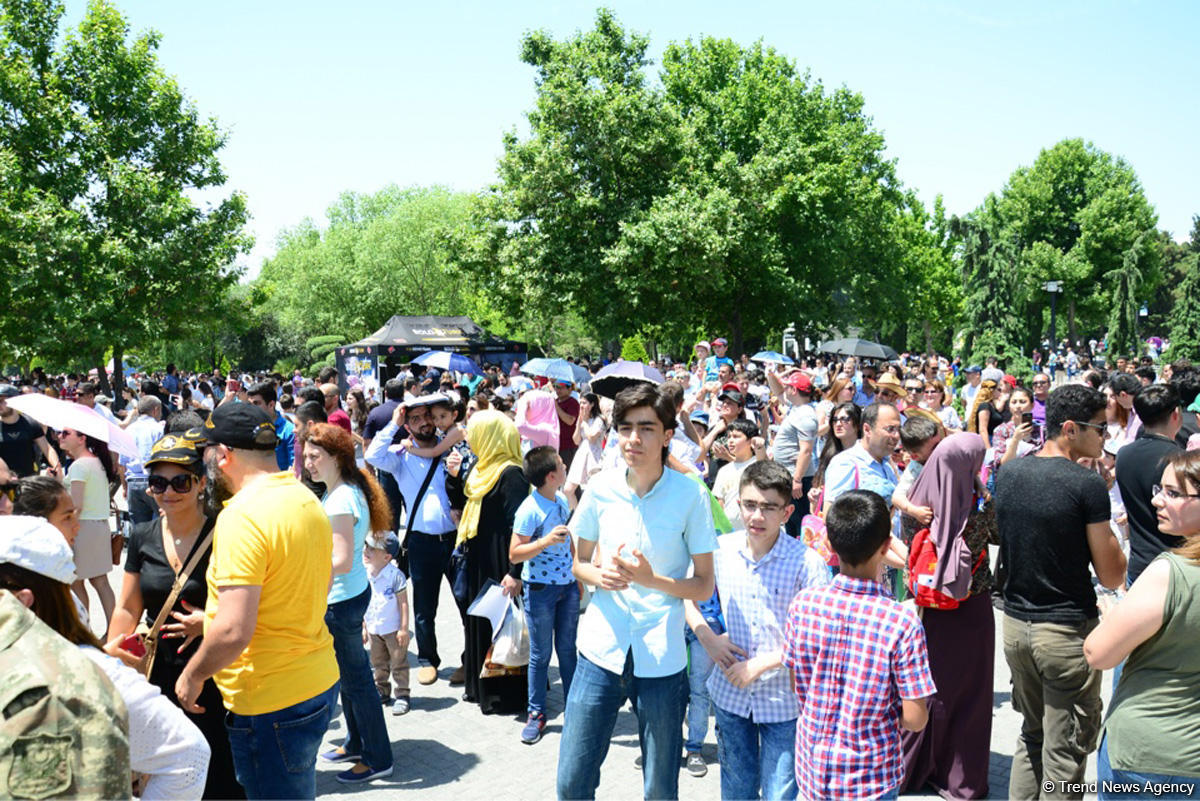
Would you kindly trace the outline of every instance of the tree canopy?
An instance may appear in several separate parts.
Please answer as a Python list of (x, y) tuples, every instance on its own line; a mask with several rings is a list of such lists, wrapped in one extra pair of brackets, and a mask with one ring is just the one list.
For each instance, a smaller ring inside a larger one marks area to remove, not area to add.
[[(969, 217), (973, 225), (1014, 252), (1013, 301), (1006, 311), (1019, 317), (1020, 325), (1007, 336), (1025, 351), (1037, 344), (1046, 330), (1048, 297), (1043, 288), (1045, 281), (1059, 281), (1063, 288), (1062, 301), (1066, 303), (1066, 332), (1073, 342), (1083, 332), (1104, 335), (1114, 306), (1147, 301), (1160, 280), (1161, 244), (1156, 237), (1147, 237), (1138, 247), (1137, 257), (1129, 262), (1127, 255), (1143, 235), (1155, 229), (1157, 218), (1131, 165), (1081, 139), (1068, 139), (1042, 151), (1031, 166), (1015, 169), (999, 195), (991, 195)], [(990, 286), (972, 284), (968, 275), (967, 295), (990, 292)], [(1121, 333), (1122, 346), (1132, 346), (1131, 334)], [(970, 334), (996, 336), (996, 332), (974, 329)]]
[(602, 338), (613, 339), (652, 327), (660, 337), (682, 344), (692, 337), (698, 325), (725, 326), (737, 349), (743, 337), (762, 337), (793, 322), (815, 336), (837, 326), (882, 319), (895, 308), (891, 280), (904, 271), (913, 237), (904, 194), (860, 95), (844, 88), (830, 91), (770, 47), (708, 37), (667, 45), (657, 84), (648, 76), (647, 37), (626, 31), (609, 11), (600, 10), (594, 28), (560, 41), (541, 31), (525, 36), (521, 58), (535, 69), (537, 101), (528, 115), (531, 136), (506, 135), (496, 184), (481, 195), (458, 256), (464, 265), (494, 282), (496, 303), (515, 314), (523, 304), (545, 300), (579, 312)]
[(132, 36), (122, 15), (106, 0), (92, 0), (79, 27), (58, 36), (64, 6), (48, 0), (15, 0), (0, 7), (0, 279), (9, 289), (11, 302), (0, 322), (0, 336), (20, 359), (39, 354), (66, 363), (100, 365), (106, 352), (140, 346), (189, 332), (237, 280), (234, 257), (251, 243), (242, 230), (247, 216), (244, 197), (235, 193), (213, 204), (198, 204), (193, 198), (197, 190), (215, 190), (226, 182), (218, 157), (226, 138), (214, 120), (205, 118), (157, 63), (158, 34), (152, 31)]

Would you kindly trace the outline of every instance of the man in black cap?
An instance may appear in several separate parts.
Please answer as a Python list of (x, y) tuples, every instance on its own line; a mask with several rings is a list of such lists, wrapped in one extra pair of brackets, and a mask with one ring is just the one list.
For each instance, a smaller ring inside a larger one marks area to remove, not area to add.
[(8, 406), (7, 399), (21, 394), (20, 390), (10, 384), (0, 384), (0, 457), (19, 478), (37, 474), (37, 451), (42, 452), (53, 475), (62, 475), (57, 453), (49, 444), (41, 426), (16, 410)]
[(198, 712), (195, 703), (205, 679), (214, 678), (229, 712), (226, 719), (238, 779), (250, 798), (275, 797), (314, 798), (316, 753), (334, 710), (339, 676), (332, 639), (324, 620), (332, 567), (332, 529), (320, 501), (289, 472), (277, 471), (275, 423), (265, 410), (247, 403), (230, 403), (216, 408), (202, 428), (187, 435), (205, 443), (205, 464), (214, 485), (225, 487), (232, 497), (217, 518), (210, 562), (204, 640), (178, 680), (175, 693), (185, 711)]

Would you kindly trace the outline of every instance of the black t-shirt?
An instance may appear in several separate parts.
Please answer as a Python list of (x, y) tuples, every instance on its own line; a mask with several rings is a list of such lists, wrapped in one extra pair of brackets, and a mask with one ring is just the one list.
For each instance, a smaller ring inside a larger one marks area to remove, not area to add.
[[(369, 412), (361, 436), (366, 440), (371, 440), (385, 427), (390, 423), (396, 408), (400, 405), (398, 401), (392, 400), (387, 400)], [(406, 435), (405, 429), (402, 425), (393, 440), (393, 444), (399, 444)]]
[(995, 498), (1001, 557), (1008, 571), (1003, 593), (1006, 614), (1023, 621), (1077, 624), (1099, 616), (1090, 571), (1091, 555), (1086, 536), (1086, 525), (1110, 520), (1110, 501), (1106, 483), (1100, 475), (1065, 458), (1032, 456), (1011, 461), (998, 474)]
[(1191, 436), (1200, 432), (1200, 421), (1198, 418), (1197, 413), (1184, 410), (1182, 413), (1182, 422), (1181, 427), (1175, 439), (1181, 448), (1186, 448), (1188, 441)]
[(1142, 430), (1135, 441), (1119, 449), (1116, 462), (1116, 477), (1127, 516), (1130, 530), (1130, 553), (1127, 571), (1127, 581), (1130, 585), (1158, 554), (1183, 544), (1183, 538), (1160, 533), (1158, 529), (1157, 510), (1151, 505), (1153, 486), (1160, 484), (1166, 456), (1181, 450), (1175, 441)]
[[(168, 561), (163, 544), (162, 519), (157, 517), (151, 521), (133, 526), (124, 571), (138, 574), (147, 626), (153, 623), (170, 593), (176, 577), (175, 571)], [(185, 600), (195, 608), (204, 608), (207, 600), (207, 586), (205, 577), (211, 553), (211, 542), (206, 552), (197, 562), (173, 607), (175, 611), (186, 612), (180, 600)], [(183, 639), (172, 639), (164, 642), (158, 650), (155, 661), (164, 660), (182, 665), (194, 654), (199, 640), (193, 642), (183, 654), (175, 653)], [(203, 530), (193, 545), (193, 551), (206, 538)], [(182, 555), (182, 564), (186, 565), (192, 554)], [(210, 519), (205, 528), (211, 527), (214, 521)], [(172, 617), (164, 622), (175, 622)]]
[(35, 475), (37, 471), (35, 455), (37, 451), (36, 440), (46, 435), (41, 426), (22, 414), (18, 414), (18, 419), (12, 423), (0, 422), (0, 456), (11, 471), (22, 477)]

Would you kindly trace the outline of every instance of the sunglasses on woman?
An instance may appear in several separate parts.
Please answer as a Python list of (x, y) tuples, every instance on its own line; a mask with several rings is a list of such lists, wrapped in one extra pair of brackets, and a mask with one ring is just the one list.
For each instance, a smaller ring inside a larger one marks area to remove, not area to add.
[(12, 482), (10, 483), (0, 484), (0, 496), (7, 497), (10, 502), (15, 503), (19, 494), (20, 484), (17, 482)]
[(158, 495), (164, 494), (169, 485), (176, 493), (185, 493), (190, 490), (193, 482), (194, 476), (184, 473), (175, 476), (169, 479), (163, 476), (157, 475), (152, 475), (148, 477), (147, 482), (148, 488), (151, 493)]

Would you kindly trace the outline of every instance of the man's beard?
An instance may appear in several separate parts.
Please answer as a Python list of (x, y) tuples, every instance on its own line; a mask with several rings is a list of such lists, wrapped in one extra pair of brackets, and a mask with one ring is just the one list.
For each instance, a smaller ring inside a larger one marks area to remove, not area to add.
[(208, 477), (207, 510), (210, 515), (214, 516), (220, 513), (224, 507), (225, 503), (233, 497), (235, 493), (230, 482), (216, 465), (206, 463), (206, 472)]

